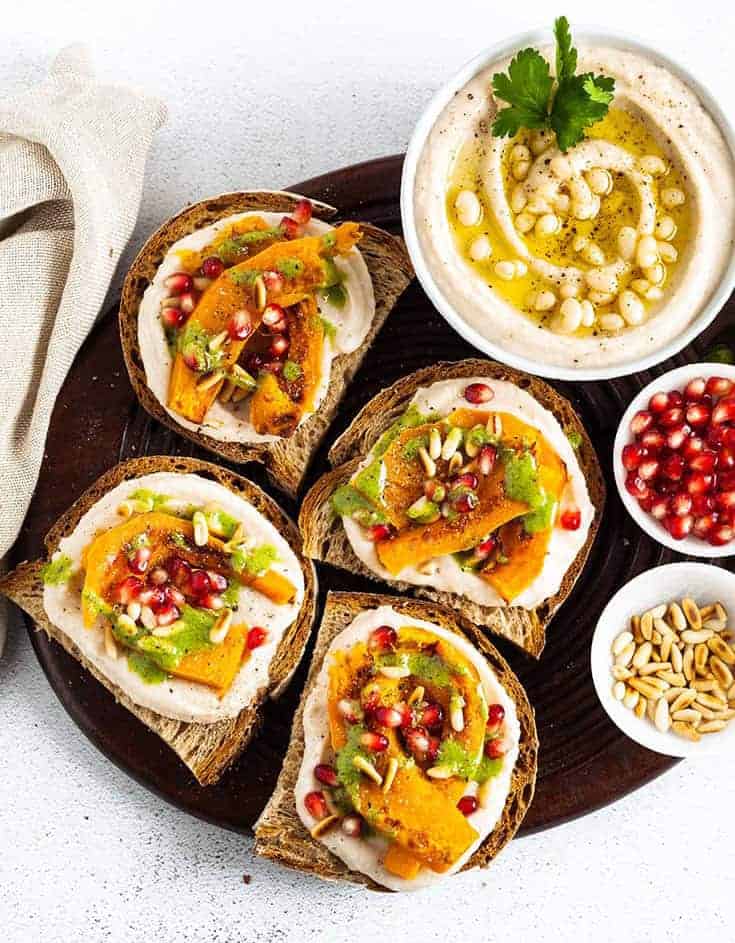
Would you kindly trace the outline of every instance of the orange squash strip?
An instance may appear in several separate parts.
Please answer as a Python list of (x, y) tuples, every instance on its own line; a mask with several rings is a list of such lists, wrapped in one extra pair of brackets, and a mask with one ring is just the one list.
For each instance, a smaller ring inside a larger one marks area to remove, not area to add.
[(211, 647), (186, 655), (179, 663), (177, 667), (170, 670), (170, 674), (191, 681), (204, 684), (215, 689), (219, 697), (223, 697), (229, 689), (241, 665), (247, 638), (247, 628), (241, 624), (231, 627), (224, 641)]
[(400, 845), (396, 843), (392, 843), (388, 848), (383, 860), (383, 864), (387, 871), (406, 880), (414, 880), (417, 876), (423, 863), (416, 857)]
[(512, 521), (499, 530), (503, 552), (508, 559), (506, 564), (497, 563), (494, 568), (481, 571), (480, 576), (494, 588), (507, 603), (517, 598), (540, 574), (543, 568), (552, 530), (548, 529), (529, 534), (525, 532), (522, 521)]
[[(296, 276), (285, 278), (282, 290), (269, 292), (268, 301), (286, 308), (298, 303), (318, 289), (324, 283), (324, 267), (321, 259), (347, 253), (361, 238), (360, 226), (355, 223), (343, 223), (333, 231), (334, 245), (327, 247), (322, 237), (313, 237), (277, 242), (243, 262), (227, 270), (206, 289), (186, 325), (199, 326), (211, 336), (215, 336), (226, 328), (230, 316), (236, 311), (246, 309), (249, 313), (255, 329), (261, 321), (254, 300), (254, 290), (251, 284), (237, 284), (231, 276), (239, 272), (276, 270), (283, 260), (297, 259), (303, 263), (303, 270)], [(173, 411), (192, 422), (201, 423), (219, 393), (223, 380), (204, 390), (196, 387), (202, 375), (188, 367), (181, 354), (177, 352), (172, 369), (169, 387), (168, 404)], [(230, 341), (224, 349), (223, 370), (237, 362), (247, 341)]]

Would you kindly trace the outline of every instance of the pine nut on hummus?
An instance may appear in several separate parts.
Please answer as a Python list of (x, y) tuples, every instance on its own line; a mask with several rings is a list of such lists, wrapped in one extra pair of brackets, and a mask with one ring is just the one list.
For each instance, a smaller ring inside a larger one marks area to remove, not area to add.
[[(557, 48), (526, 49), (482, 67), (448, 103), (429, 132), (417, 161), (413, 192), (413, 213), (419, 250), (438, 289), (459, 317), (483, 337), (511, 354), (543, 364), (567, 368), (613, 367), (635, 361), (676, 340), (699, 316), (724, 277), (734, 250), (735, 174), (733, 156), (721, 130), (685, 81), (643, 51), (619, 48), (612, 42), (581, 42), (575, 51), (564, 18), (556, 23)], [(513, 107), (513, 83), (528, 56), (545, 71), (542, 107), (535, 119)], [(590, 87), (590, 107), (583, 133), (563, 124), (569, 109), (560, 107), (558, 121), (553, 114), (555, 95)]]

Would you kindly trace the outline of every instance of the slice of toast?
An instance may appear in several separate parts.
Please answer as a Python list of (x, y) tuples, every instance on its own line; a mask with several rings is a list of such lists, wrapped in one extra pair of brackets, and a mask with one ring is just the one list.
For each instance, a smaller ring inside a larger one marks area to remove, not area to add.
[(486, 867), (515, 835), (533, 799), (537, 770), (538, 743), (534, 713), (522, 686), (508, 664), (480, 630), (456, 613), (428, 602), (394, 596), (347, 592), (329, 592), (317, 638), (308, 677), (294, 721), (288, 750), (273, 794), (254, 827), (256, 853), (292, 868), (311, 873), (328, 880), (345, 880), (365, 885), (376, 890), (386, 890), (364, 874), (352, 871), (321, 842), (313, 838), (299, 817), (294, 800), (294, 791), (304, 750), (303, 713), (307, 699), (316, 681), (327, 650), (333, 639), (351, 623), (360, 612), (387, 604), (407, 616), (432, 622), (467, 639), (486, 658), (499, 681), (515, 703), (521, 731), (519, 751), (503, 812), (497, 824), (463, 868)]
[(30, 615), (37, 627), (60, 644), (86, 668), (124, 706), (163, 740), (189, 768), (201, 785), (213, 784), (245, 748), (257, 731), (260, 706), (267, 696), (277, 697), (290, 679), (302, 656), (315, 618), (317, 583), (313, 564), (302, 555), (300, 538), (294, 523), (267, 494), (245, 478), (205, 461), (188, 458), (150, 456), (121, 463), (111, 469), (90, 486), (53, 526), (44, 540), (48, 558), (56, 551), (62, 539), (72, 533), (81, 518), (101, 497), (123, 481), (155, 472), (192, 473), (217, 482), (247, 501), (271, 522), (288, 543), (300, 561), (305, 583), (304, 601), (298, 616), (284, 634), (271, 663), (269, 683), (258, 691), (252, 703), (234, 717), (209, 724), (184, 722), (165, 717), (147, 708), (138, 706), (116, 685), (86, 659), (67, 635), (48, 620), (43, 603), (42, 560), (23, 563), (0, 580), (0, 591)]
[[(317, 411), (300, 424), (291, 436), (274, 442), (249, 443), (225, 442), (214, 439), (202, 431), (192, 431), (182, 426), (167, 412), (149, 389), (138, 342), (138, 311), (144, 293), (171, 245), (187, 235), (230, 215), (250, 211), (289, 213), (301, 198), (294, 194), (270, 191), (246, 191), (218, 196), (192, 205), (167, 222), (150, 237), (131, 266), (124, 284), (120, 308), (120, 329), (122, 346), (131, 383), (139, 400), (148, 413), (160, 422), (206, 449), (236, 463), (255, 461), (264, 464), (274, 485), (291, 496), (295, 496), (311, 459), (334, 416), (347, 386), (356, 372), (386, 318), (413, 277), (413, 271), (403, 241), (369, 224), (360, 224), (364, 234), (359, 247), (372, 279), (376, 310), (369, 332), (360, 347), (351, 353), (334, 357), (328, 391)], [(314, 217), (332, 222), (338, 211), (324, 204), (314, 203)]]
[[(547, 626), (555, 613), (570, 593), (584, 566), (599, 526), (604, 506), (606, 490), (599, 462), (588, 435), (570, 403), (545, 382), (500, 364), (480, 359), (469, 359), (455, 363), (441, 363), (420, 370), (396, 382), (367, 403), (331, 448), (329, 458), (335, 468), (320, 478), (303, 498), (299, 520), (305, 551), (310, 557), (391, 585), (403, 592), (409, 591), (457, 609), (467, 618), (510, 640), (536, 658), (540, 656), (545, 644)], [(419, 587), (397, 580), (383, 580), (358, 559), (350, 544), (340, 518), (333, 514), (329, 499), (337, 487), (348, 482), (365, 456), (386, 429), (402, 415), (417, 390), (440, 380), (474, 376), (508, 381), (525, 390), (553, 414), (564, 430), (578, 434), (581, 443), (576, 453), (586, 479), (591, 501), (597, 512), (584, 545), (567, 572), (557, 593), (532, 610), (515, 607), (484, 607), (457, 594)]]

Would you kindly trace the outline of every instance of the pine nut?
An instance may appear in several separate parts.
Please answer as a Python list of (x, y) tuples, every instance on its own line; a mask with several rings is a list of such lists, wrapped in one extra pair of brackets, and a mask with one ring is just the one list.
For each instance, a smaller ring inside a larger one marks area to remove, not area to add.
[(449, 432), (442, 447), (441, 456), (445, 461), (449, 461), (455, 454), (463, 439), (463, 430), (458, 427), (452, 427)]
[(634, 708), (634, 712), (637, 717), (641, 718), (645, 715), (648, 701), (644, 697), (639, 697), (638, 701)]
[(615, 656), (615, 664), (624, 666), (628, 666), (635, 652), (635, 645), (632, 640)]
[(661, 732), (666, 732), (669, 730), (671, 723), (668, 704), (664, 698), (661, 698), (657, 703), (654, 716), (654, 723), (657, 729)]
[(612, 688), (613, 697), (619, 701), (623, 701), (626, 695), (626, 687), (623, 681), (616, 681)]
[(624, 631), (617, 636), (612, 645), (612, 653), (616, 656), (620, 654), (634, 639), (633, 634), (629, 631)]
[(733, 684), (733, 674), (725, 663), (716, 655), (712, 655), (709, 662), (712, 672), (722, 688), (726, 690)]
[(714, 654), (726, 664), (730, 666), (735, 665), (735, 651), (719, 637), (715, 636), (708, 640), (707, 644), (711, 652)]
[(672, 709), (671, 714), (672, 720), (695, 724), (698, 724), (702, 719), (701, 713), (695, 709), (691, 708), (677, 710), (675, 713)]
[(418, 449), (418, 455), (427, 477), (430, 479), (435, 477), (437, 470), (437, 465), (423, 446)]
[(634, 689), (628, 688), (624, 695), (623, 702), (624, 706), (630, 709), (635, 708), (640, 698), (640, 693)]
[(390, 790), (398, 770), (398, 762), (395, 757), (391, 757), (389, 761), (382, 787), (382, 791), (385, 795)]
[(632, 659), (632, 663), (633, 667), (639, 669), (645, 665), (647, 665), (650, 660), (652, 651), (652, 643), (646, 641), (636, 651)]
[(619, 681), (625, 681), (629, 678), (633, 677), (633, 672), (629, 669), (625, 667), (618, 665), (614, 665), (612, 668), (612, 674), (615, 679)]
[(701, 738), (694, 727), (688, 724), (680, 722), (674, 722), (672, 725), (672, 729), (679, 735), (692, 741), (699, 741)]
[(687, 627), (687, 622), (683, 612), (678, 603), (672, 602), (668, 608), (668, 618), (671, 625), (677, 632), (683, 632)]
[(338, 820), (340, 816), (334, 815), (329, 815), (316, 823), (310, 830), (310, 834), (312, 838), (317, 838), (331, 828)]
[(648, 612), (644, 612), (641, 616), (641, 620), (640, 627), (643, 638), (649, 641), (652, 639), (653, 621), (653, 617), (650, 611)]
[(429, 443), (428, 450), (430, 458), (436, 461), (441, 456), (442, 446), (441, 434), (437, 427), (432, 427), (429, 434)]
[(645, 676), (658, 673), (659, 671), (671, 669), (671, 665), (669, 662), (661, 663), (653, 661), (638, 668), (638, 672), (640, 676)]
[(232, 610), (225, 608), (220, 613), (211, 628), (209, 634), (209, 639), (212, 644), (219, 644), (223, 642), (227, 636), (231, 626), (233, 615)]
[(697, 630), (701, 628), (702, 622), (702, 616), (694, 600), (690, 597), (686, 597), (681, 600), (681, 607), (686, 618), (691, 628)]
[(220, 370), (216, 370), (208, 374), (206, 374), (196, 382), (196, 389), (200, 391), (200, 392), (205, 391), (213, 387), (224, 378), (224, 371)]
[(722, 730), (726, 727), (726, 722), (723, 720), (711, 720), (700, 724), (697, 728), (697, 732), (700, 734), (709, 734), (718, 732)]
[(204, 546), (208, 543), (209, 537), (209, 530), (207, 521), (205, 515), (200, 511), (195, 511), (192, 517), (193, 533), (196, 546)]
[(359, 754), (353, 757), (352, 764), (358, 770), (366, 775), (378, 785), (381, 786), (383, 783), (383, 778), (374, 765), (364, 758), (362, 755)]

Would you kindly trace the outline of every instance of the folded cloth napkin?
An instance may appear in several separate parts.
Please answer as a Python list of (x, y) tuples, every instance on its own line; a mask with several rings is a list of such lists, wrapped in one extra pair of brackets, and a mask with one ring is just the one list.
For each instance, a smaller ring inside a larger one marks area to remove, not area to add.
[[(58, 392), (76, 353), (98, 315), (121, 254), (133, 230), (141, 199), (145, 161), (154, 134), (166, 118), (162, 104), (125, 88), (100, 83), (94, 78), (84, 48), (72, 45), (57, 57), (49, 78), (40, 85), (0, 96), (0, 509), (0, 559), (5, 555), (18, 534), (39, 474), (50, 417)], [(3, 645), (6, 620), (0, 612), (0, 653)]]

